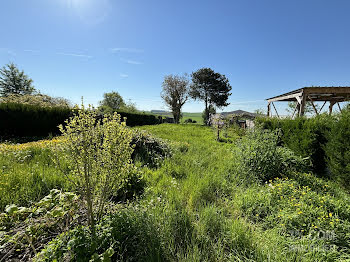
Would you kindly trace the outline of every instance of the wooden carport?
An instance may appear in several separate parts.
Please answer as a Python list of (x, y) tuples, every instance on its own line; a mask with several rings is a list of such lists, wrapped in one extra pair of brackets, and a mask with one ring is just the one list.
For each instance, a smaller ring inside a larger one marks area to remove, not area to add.
[[(341, 112), (340, 102), (350, 101), (350, 87), (305, 87), (277, 96), (266, 99), (268, 103), (267, 110), (267, 116), (272, 116), (271, 108), (271, 104), (279, 118), (279, 115), (275, 106), (274, 102), (286, 101), (289, 102), (297, 102), (292, 117), (294, 117), (295, 113), (299, 116), (303, 116), (306, 102), (310, 102), (316, 114), (319, 114), (327, 102), (329, 102), (329, 114), (331, 114), (334, 105), (337, 104)], [(315, 102), (324, 102), (320, 110), (318, 111), (314, 103)]]

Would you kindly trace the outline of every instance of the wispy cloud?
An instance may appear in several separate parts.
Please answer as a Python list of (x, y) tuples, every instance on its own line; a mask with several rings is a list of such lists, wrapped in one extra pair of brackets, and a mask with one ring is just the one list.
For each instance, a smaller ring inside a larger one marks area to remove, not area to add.
[(83, 54), (69, 53), (68, 53), (59, 52), (55, 54), (67, 56), (77, 57), (84, 58), (88, 58), (88, 59), (92, 58), (92, 56)]
[(121, 58), (121, 62), (122, 61), (126, 63), (135, 65), (139, 65), (144, 64), (142, 62), (128, 59), (125, 59)]
[(23, 52), (35, 53), (39, 53), (39, 51), (38, 50), (26, 49), (22, 51), (25, 51)]
[(120, 77), (125, 78), (126, 78), (130, 76), (128, 74), (120, 73)]
[(114, 53), (122, 52), (133, 53), (143, 53), (144, 51), (143, 49), (131, 48), (111, 48), (110, 50)]

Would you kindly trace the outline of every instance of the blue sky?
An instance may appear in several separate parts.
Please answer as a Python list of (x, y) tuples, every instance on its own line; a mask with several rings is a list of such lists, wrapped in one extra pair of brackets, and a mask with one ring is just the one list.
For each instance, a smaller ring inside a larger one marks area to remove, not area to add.
[[(45, 94), (65, 97), (78, 104), (82, 95), (85, 102), (97, 105), (104, 92), (117, 91), (126, 99), (135, 102), (140, 110), (166, 109), (160, 97), (161, 85), (164, 75), (190, 73), (202, 67), (209, 67), (227, 76), (232, 86), (232, 94), (229, 100), (230, 104), (224, 111), (239, 109), (252, 111), (266, 106), (265, 98), (305, 86), (318, 85), (350, 85), (350, 1), (332, 0), (226, 0), (186, 0), (161, 0), (2, 0), (0, 12), (0, 66), (13, 61), (34, 80), (35, 87)], [(188, 102), (183, 109), (188, 112), (200, 112), (205, 107), (202, 102)]]

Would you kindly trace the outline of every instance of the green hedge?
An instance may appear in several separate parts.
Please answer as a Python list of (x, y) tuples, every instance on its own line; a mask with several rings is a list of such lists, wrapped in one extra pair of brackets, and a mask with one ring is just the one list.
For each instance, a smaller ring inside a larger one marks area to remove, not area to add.
[(324, 114), (311, 118), (307, 118), (303, 117), (294, 119), (262, 118), (257, 118), (256, 122), (266, 129), (274, 130), (279, 128), (282, 132), (281, 142), (292, 150), (297, 154), (303, 157), (310, 157), (315, 172), (321, 174), (326, 174), (324, 173), (326, 166), (326, 157), (325, 146), (328, 140), (327, 138), (332, 126), (335, 121), (335, 117)]
[(342, 114), (339, 115), (337, 121), (332, 122), (331, 130), (328, 135), (328, 142), (325, 147), (326, 155), (326, 159), (329, 167), (332, 174), (343, 182), (343, 184), (350, 188), (350, 108), (346, 109), (348, 110), (343, 110)]
[[(5, 139), (23, 137), (44, 137), (50, 134), (55, 135), (60, 134), (58, 127), (58, 125), (63, 124), (66, 119), (73, 115), (73, 109), (61, 107), (44, 107), (33, 105), (14, 103), (0, 103), (0, 139)], [(123, 117), (127, 118), (126, 122), (128, 126), (154, 125), (160, 123), (159, 119), (155, 116), (141, 113), (137, 113), (117, 112)]]
[(126, 124), (129, 126), (134, 126), (151, 125), (155, 125), (160, 123), (160, 121), (158, 117), (157, 116), (143, 113), (134, 113), (122, 112), (118, 112), (118, 114), (120, 114), (122, 118), (126, 117)]
[(17, 137), (47, 136), (51, 134), (55, 135), (59, 133), (58, 125), (64, 122), (72, 113), (72, 109), (61, 107), (43, 107), (32, 105), (13, 103), (0, 103), (0, 137), (3, 139)]

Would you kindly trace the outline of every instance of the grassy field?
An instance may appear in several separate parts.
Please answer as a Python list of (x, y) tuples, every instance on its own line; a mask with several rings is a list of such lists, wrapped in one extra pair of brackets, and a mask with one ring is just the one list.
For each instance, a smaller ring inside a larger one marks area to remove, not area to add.
[(187, 119), (192, 118), (190, 119), (194, 120), (198, 122), (196, 123), (203, 124), (203, 122), (202, 113), (188, 113), (184, 112), (183, 114), (183, 118), (181, 119), (181, 123), (182, 123)]
[[(118, 208), (101, 223), (98, 237), (100, 245), (100, 253), (105, 250), (106, 242), (114, 244), (114, 259), (129, 261), (347, 261), (350, 257), (350, 195), (334, 182), (321, 179), (310, 173), (298, 172), (288, 172), (265, 183), (253, 178), (247, 174), (240, 158), (242, 146), (251, 141), (247, 138), (242, 139), (234, 130), (227, 133), (223, 142), (216, 142), (214, 130), (204, 126), (187, 124), (183, 125), (163, 124), (152, 126), (145, 126), (140, 128), (168, 141), (173, 149), (173, 155), (156, 168), (143, 167), (140, 169), (145, 184), (144, 193), (137, 198), (126, 203), (119, 204)], [(28, 206), (47, 194), (51, 188), (61, 188), (65, 190), (74, 190), (65, 180), (49, 156), (59, 139), (51, 141), (44, 141), (21, 145), (1, 145), (0, 168), (0, 207), (1, 211), (10, 203)], [(62, 252), (83, 254), (87, 258), (79, 257), (83, 261), (89, 261), (89, 256), (93, 255), (86, 232), (77, 229), (53, 242), (42, 252), (48, 258), (58, 258)], [(73, 251), (68, 248), (72, 239), (81, 241)]]

